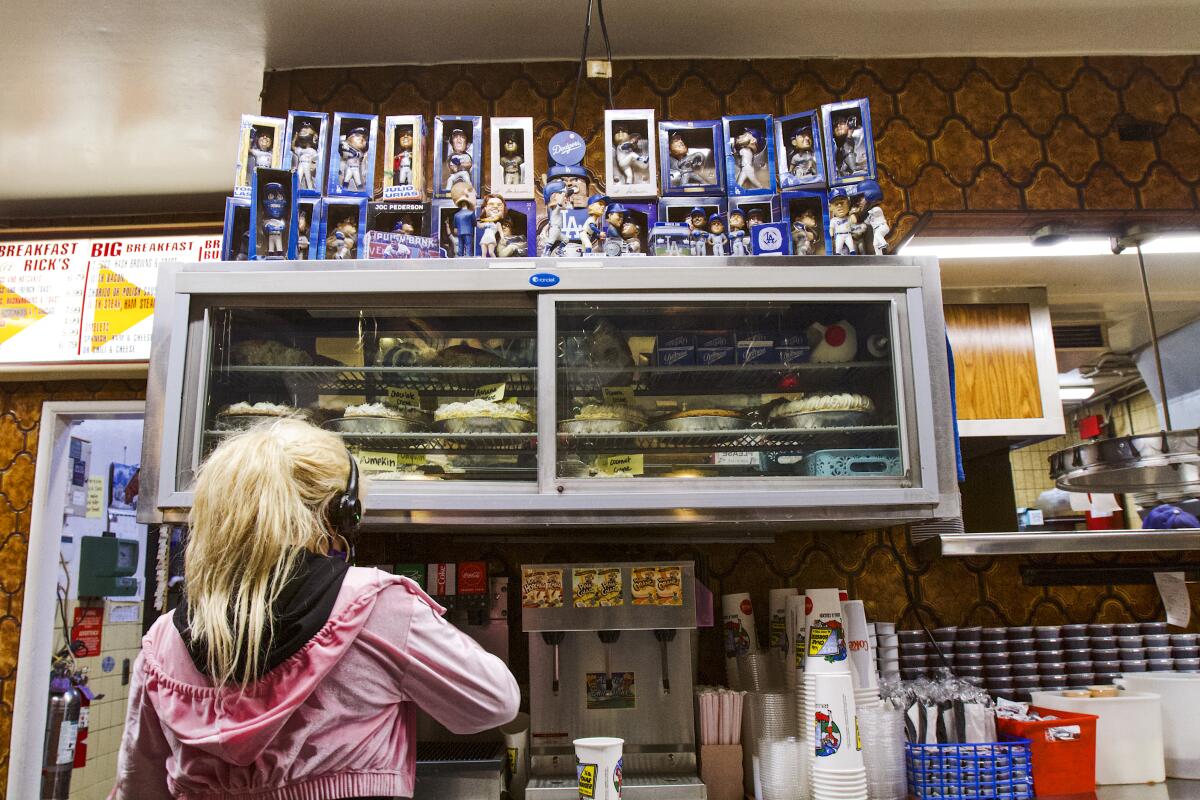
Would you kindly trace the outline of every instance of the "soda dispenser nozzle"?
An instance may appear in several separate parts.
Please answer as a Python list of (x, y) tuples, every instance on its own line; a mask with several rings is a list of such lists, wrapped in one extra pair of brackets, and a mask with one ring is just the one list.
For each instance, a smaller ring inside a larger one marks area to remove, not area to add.
[(560, 687), (560, 646), (565, 638), (565, 631), (546, 631), (541, 633), (544, 642), (553, 648), (553, 658), (554, 662), (553, 667), (552, 692), (558, 695)]
[(676, 629), (655, 629), (654, 634), (656, 639), (660, 644), (660, 656), (661, 680), (664, 693), (670, 694), (668, 643), (674, 640), (676, 635)]
[(605, 646), (604, 651), (605, 655), (604, 674), (604, 678), (605, 688), (607, 692), (612, 692), (611, 649), (611, 645), (620, 639), (621, 630), (602, 630), (597, 632), (598, 637)]

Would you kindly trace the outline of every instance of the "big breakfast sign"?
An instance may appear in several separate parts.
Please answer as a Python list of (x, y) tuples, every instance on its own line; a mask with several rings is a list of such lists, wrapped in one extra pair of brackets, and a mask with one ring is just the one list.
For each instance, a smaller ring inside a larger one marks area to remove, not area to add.
[(0, 365), (75, 363), (136, 362), (149, 359), (155, 293), (159, 263), (170, 261), (200, 262), (220, 259), (220, 236), (183, 236), (0, 242)]

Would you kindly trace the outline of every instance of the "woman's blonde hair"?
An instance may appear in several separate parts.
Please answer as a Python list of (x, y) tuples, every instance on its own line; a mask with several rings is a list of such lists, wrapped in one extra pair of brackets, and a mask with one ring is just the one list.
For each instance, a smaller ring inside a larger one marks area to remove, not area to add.
[(254, 427), (227, 439), (214, 450), (199, 470), (189, 522), (190, 530), (185, 552), (185, 580), (191, 641), (207, 653), (207, 673), (217, 685), (250, 683), (261, 670), (261, 655), (269, 647), (273, 633), (270, 608), (306, 551), (325, 554), (339, 539), (330, 528), (327, 515), (330, 501), (346, 488), (350, 467), (346, 449), (340, 438), (299, 419), (287, 418)]

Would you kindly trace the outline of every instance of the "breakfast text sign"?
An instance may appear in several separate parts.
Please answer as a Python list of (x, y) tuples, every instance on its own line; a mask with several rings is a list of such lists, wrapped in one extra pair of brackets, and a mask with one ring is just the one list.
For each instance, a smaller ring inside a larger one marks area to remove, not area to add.
[(166, 261), (198, 262), (220, 259), (220, 236), (102, 238), (0, 243), (0, 364), (141, 361), (149, 359), (154, 299), (159, 264)]

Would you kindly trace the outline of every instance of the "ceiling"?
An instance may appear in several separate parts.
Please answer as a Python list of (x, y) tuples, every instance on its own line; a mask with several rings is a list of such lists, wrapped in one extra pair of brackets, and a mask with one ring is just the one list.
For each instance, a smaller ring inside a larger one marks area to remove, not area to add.
[[(360, 0), (352, 5), (312, 0), (209, 0), (202, 4), (147, 3), (140, 0), (97, 0), (89, 2), (6, 0), (0, 38), (0, 119), (0, 219), (133, 213), (198, 207), (219, 211), (219, 197), (227, 193), (233, 167), (238, 115), (258, 110), (263, 70), (311, 66), (577, 58), (581, 39), (585, 0), (459, 0), (455, 3), (406, 0)], [(1200, 3), (1189, 0), (1009, 0), (1000, 4), (973, 0), (859, 0), (832, 13), (792, 0), (763, 0), (742, 9), (724, 0), (671, 0), (652, 4), (636, 0), (607, 0), (606, 15), (615, 58), (699, 57), (737, 58), (1138, 53), (1200, 53)], [(601, 53), (599, 25), (595, 24), (591, 53)]]

